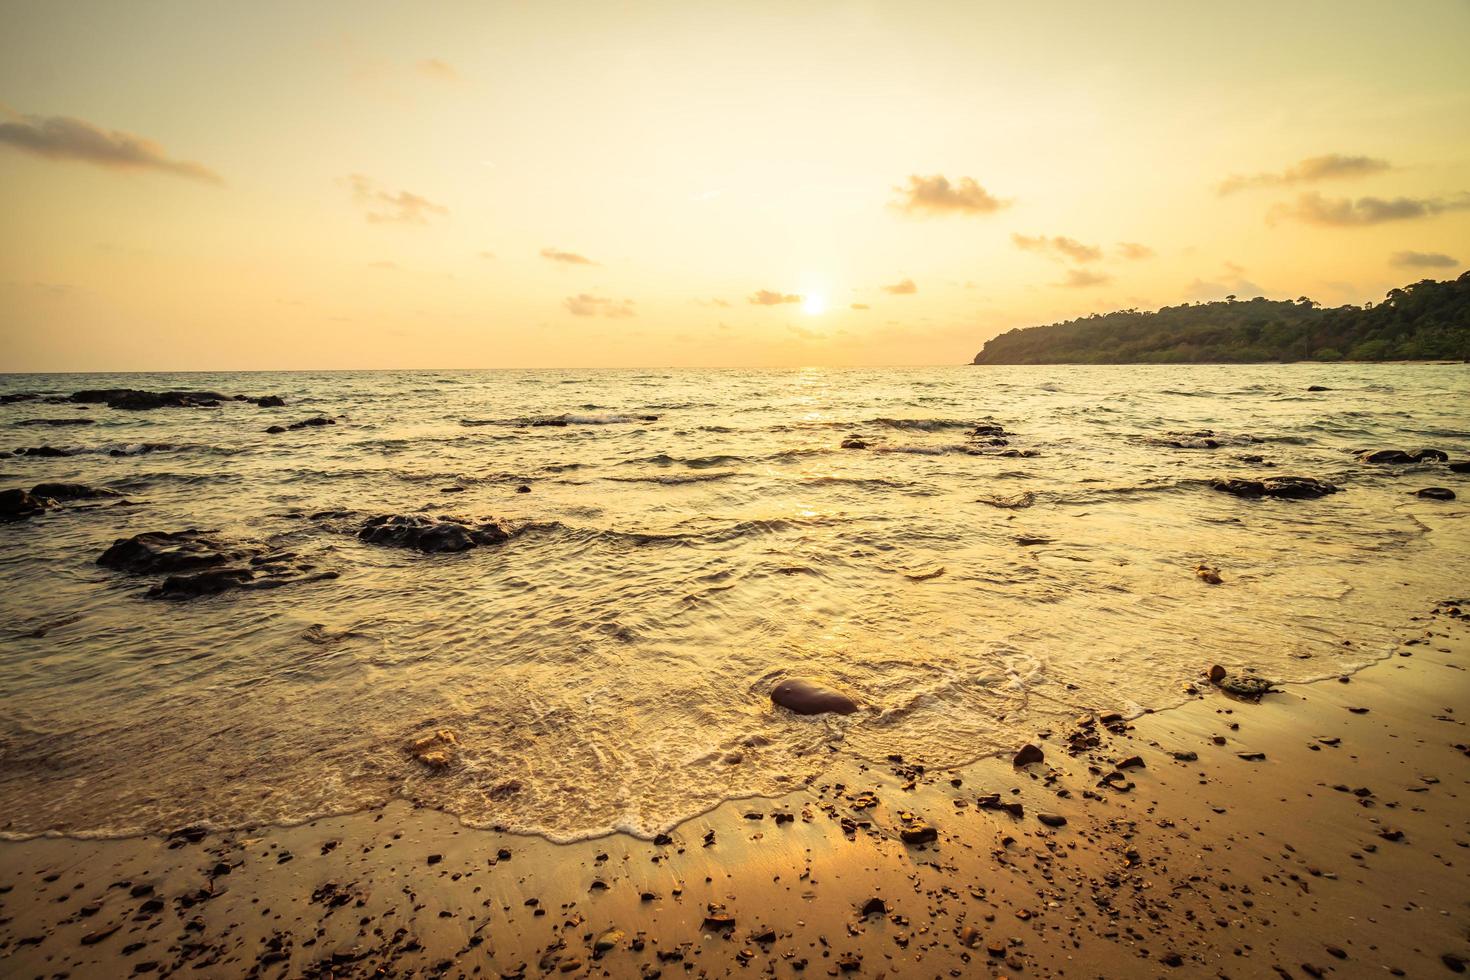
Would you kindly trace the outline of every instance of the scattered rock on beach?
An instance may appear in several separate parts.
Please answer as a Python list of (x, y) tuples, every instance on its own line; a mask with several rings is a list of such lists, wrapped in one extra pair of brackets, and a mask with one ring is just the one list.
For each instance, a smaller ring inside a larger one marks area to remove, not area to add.
[(503, 543), (511, 538), (511, 531), (504, 523), (489, 519), (474, 526), (459, 518), (445, 516), (435, 517), (417, 515), (381, 515), (367, 519), (361, 526), (357, 536), (363, 541), (387, 546), (414, 549), (427, 553), (445, 553), (465, 551), (476, 547)]
[(834, 713), (846, 715), (855, 712), (858, 706), (854, 699), (839, 691), (802, 679), (783, 680), (772, 689), (770, 696), (774, 703), (798, 714), (807, 715)]
[(1416, 492), (1416, 496), (1423, 498), (1441, 500), (1452, 500), (1456, 499), (1456, 494), (1452, 490), (1442, 487), (1430, 487), (1421, 489)]
[(1059, 828), (1067, 825), (1067, 819), (1063, 816), (1058, 814), (1042, 812), (1037, 814), (1037, 818), (1043, 825), (1054, 828)]
[(1240, 699), (1256, 702), (1265, 694), (1274, 692), (1276, 688), (1273, 682), (1251, 674), (1230, 674), (1222, 667), (1215, 665), (1210, 669), (1209, 678), (1211, 682), (1224, 692)]
[(1044, 761), (1045, 757), (1043, 750), (1034, 744), (1028, 742), (1016, 753), (1013, 759), (1013, 766), (1022, 767)]
[(448, 729), (439, 729), (429, 735), (413, 740), (408, 747), (408, 752), (414, 759), (432, 770), (442, 770), (447, 768), (454, 762), (459, 743), (455, 733)]
[(232, 560), (250, 557), (245, 553), (232, 550), (222, 543), (206, 536), (205, 532), (189, 529), (177, 532), (145, 532), (126, 539), (117, 539), (95, 562), (101, 566), (133, 574), (161, 574), (190, 571), (224, 564)]
[(1207, 584), (1218, 585), (1224, 583), (1217, 568), (1203, 564), (1199, 564), (1195, 570), (1196, 577)]

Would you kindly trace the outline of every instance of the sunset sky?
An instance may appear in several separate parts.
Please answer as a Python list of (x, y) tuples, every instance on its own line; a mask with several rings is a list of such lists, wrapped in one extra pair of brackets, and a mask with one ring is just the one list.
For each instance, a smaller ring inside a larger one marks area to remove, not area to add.
[(1470, 10), (1465, 0), (1193, 3), (141, 3), (0, 1), (0, 371), (428, 367), (931, 364), (966, 362), (996, 332), (1096, 311), (1255, 295), (1363, 303), (1406, 281), (1456, 276), (1470, 265)]

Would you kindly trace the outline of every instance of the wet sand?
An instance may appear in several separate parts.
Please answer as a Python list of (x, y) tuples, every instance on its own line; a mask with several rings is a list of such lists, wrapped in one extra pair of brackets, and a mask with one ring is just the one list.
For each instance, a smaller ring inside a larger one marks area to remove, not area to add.
[(832, 775), (784, 799), (731, 802), (674, 830), (666, 843), (615, 836), (570, 845), (461, 827), (452, 817), (407, 803), (291, 828), (107, 841), (44, 839), (0, 844), (0, 975), (110, 977), (155, 973), (210, 977), (859, 975), (864, 976), (1447, 976), (1464, 971), (1470, 945), (1470, 625), (1442, 609), (1415, 620), (1389, 657), (1347, 678), (1290, 686), (1254, 704), (1234, 700), (1200, 680), (1199, 696), (1182, 707), (1126, 722), (1095, 718), (1067, 732), (1036, 733), (1045, 761), (1018, 769), (1009, 758), (984, 760), (958, 771), (924, 771), (919, 757)]

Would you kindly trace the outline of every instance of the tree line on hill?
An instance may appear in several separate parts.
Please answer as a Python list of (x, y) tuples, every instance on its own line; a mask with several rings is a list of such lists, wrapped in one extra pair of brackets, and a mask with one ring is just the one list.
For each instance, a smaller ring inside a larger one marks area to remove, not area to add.
[(1391, 290), (1379, 304), (1325, 308), (1305, 296), (1296, 300), (1238, 299), (1164, 307), (1155, 312), (1132, 309), (1008, 331), (988, 341), (974, 359), (974, 364), (1103, 363), (1236, 363), (1282, 361), (1470, 360), (1470, 271), (1451, 281), (1424, 280)]

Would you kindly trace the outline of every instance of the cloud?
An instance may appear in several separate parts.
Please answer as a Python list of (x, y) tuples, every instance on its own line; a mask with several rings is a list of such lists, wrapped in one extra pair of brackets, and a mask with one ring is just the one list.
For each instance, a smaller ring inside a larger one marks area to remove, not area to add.
[(388, 260), (381, 260), (368, 263), (368, 267), (383, 270), (396, 270), (399, 268), (396, 262)]
[(448, 209), (421, 196), (405, 190), (391, 193), (381, 188), (369, 178), (361, 174), (352, 174), (340, 181), (349, 188), (356, 203), (363, 208), (367, 219), (371, 223), (400, 223), (425, 224), (431, 215), (445, 216), (449, 213)]
[(1068, 259), (1079, 263), (1095, 261), (1102, 257), (1101, 247), (1086, 245), (1066, 236), (1056, 236), (1049, 238), (1042, 236), (1029, 237), (1014, 232), (1011, 237), (1014, 244), (1020, 249), (1050, 255), (1055, 258)]
[(559, 263), (579, 265), (597, 265), (599, 264), (580, 254), (560, 250), (548, 247), (541, 250), (540, 254), (543, 258)]
[(1458, 259), (1443, 253), (1431, 253), (1412, 251), (1400, 251), (1393, 254), (1390, 261), (1392, 265), (1405, 268), (1451, 268), (1458, 267), (1460, 263)]
[(220, 176), (200, 163), (171, 159), (160, 145), (148, 139), (120, 131), (106, 131), (84, 121), (68, 117), (11, 116), (10, 121), (0, 122), (0, 142), (50, 160), (76, 160), (107, 168), (150, 170), (215, 184), (224, 184)]
[(1218, 185), (1217, 191), (1222, 196), (1234, 193), (1240, 190), (1259, 187), (1288, 186), (1325, 180), (1366, 176), (1391, 169), (1388, 161), (1364, 156), (1350, 156), (1339, 154), (1327, 154), (1304, 159), (1280, 173), (1260, 173), (1253, 175), (1232, 175)]
[(1226, 260), (1223, 264), (1224, 276), (1218, 280), (1195, 279), (1185, 287), (1184, 294), (1187, 299), (1209, 301), (1221, 300), (1230, 294), (1239, 297), (1253, 297), (1262, 295), (1266, 292), (1262, 286), (1245, 278), (1245, 268), (1234, 262)]
[(784, 294), (780, 292), (762, 289), (752, 294), (747, 300), (753, 305), (772, 306), (791, 303), (801, 303), (802, 296), (794, 294)]
[(1086, 288), (1111, 282), (1111, 277), (1106, 274), (1093, 272), (1081, 269), (1069, 269), (1064, 280), (1055, 285), (1070, 288)]
[(861, 303), (852, 303), (849, 308), (856, 311), (865, 311), (870, 309), (869, 304)]
[(433, 79), (451, 82), (458, 82), (461, 78), (453, 66), (439, 58), (423, 59), (416, 63), (414, 68), (420, 74)]
[(933, 215), (965, 214), (970, 215), (989, 214), (1008, 206), (1011, 202), (993, 197), (972, 178), (962, 176), (953, 185), (943, 174), (926, 177), (911, 175), (908, 179), (908, 186), (894, 188), (903, 198), (893, 205), (906, 213)]
[(629, 299), (618, 301), (609, 298), (599, 297), (585, 293), (565, 298), (563, 306), (575, 316), (593, 316), (600, 315), (611, 318), (631, 317), (636, 315), (633, 308), (634, 302)]
[(1154, 249), (1141, 243), (1127, 242), (1119, 242), (1117, 246), (1118, 254), (1123, 258), (1131, 260), (1141, 260), (1154, 257), (1156, 253)]
[(1294, 205), (1277, 205), (1268, 216), (1268, 222), (1283, 217), (1323, 226), (1344, 227), (1364, 226), (1396, 221), (1431, 217), (1445, 212), (1470, 209), (1470, 193), (1463, 193), (1454, 199), (1401, 197), (1390, 199), (1373, 197), (1328, 199), (1316, 192), (1300, 194)]
[(883, 291), (895, 295), (911, 295), (918, 292), (918, 288), (912, 279), (907, 278), (897, 283), (886, 285), (881, 287)]

